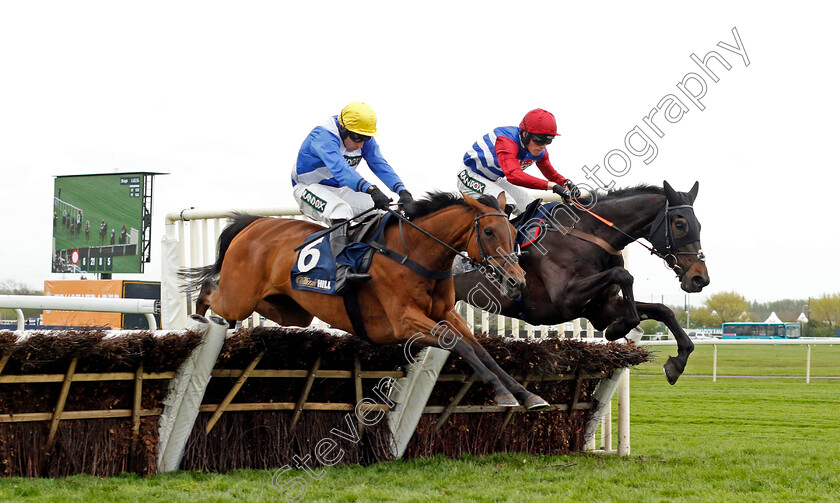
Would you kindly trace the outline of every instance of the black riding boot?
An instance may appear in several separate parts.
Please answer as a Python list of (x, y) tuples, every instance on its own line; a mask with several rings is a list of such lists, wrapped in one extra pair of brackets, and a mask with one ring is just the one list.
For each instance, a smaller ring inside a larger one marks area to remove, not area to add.
[(336, 265), (336, 277), (335, 294), (340, 294), (350, 285), (359, 285), (371, 279), (371, 275), (366, 273), (357, 273), (352, 271), (349, 265), (339, 264), (337, 259), (339, 254), (349, 242), (346, 234), (348, 225), (346, 220), (332, 220), (333, 225), (344, 222), (345, 224), (333, 230), (330, 236), (330, 246)]

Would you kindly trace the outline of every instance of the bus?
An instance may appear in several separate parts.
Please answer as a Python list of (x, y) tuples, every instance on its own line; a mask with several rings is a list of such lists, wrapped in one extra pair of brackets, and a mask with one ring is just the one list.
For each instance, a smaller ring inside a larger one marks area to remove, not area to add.
[(792, 339), (799, 338), (801, 330), (799, 322), (783, 322), (777, 323), (755, 322), (728, 322), (722, 324), (722, 339)]

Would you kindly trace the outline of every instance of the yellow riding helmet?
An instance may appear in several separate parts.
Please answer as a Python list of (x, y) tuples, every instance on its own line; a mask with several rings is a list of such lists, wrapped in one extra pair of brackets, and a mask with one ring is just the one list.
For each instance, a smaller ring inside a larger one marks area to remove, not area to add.
[(352, 102), (343, 108), (339, 116), (339, 122), (341, 126), (350, 131), (367, 136), (378, 136), (376, 128), (377, 119), (376, 115), (371, 107), (365, 103), (361, 102)]

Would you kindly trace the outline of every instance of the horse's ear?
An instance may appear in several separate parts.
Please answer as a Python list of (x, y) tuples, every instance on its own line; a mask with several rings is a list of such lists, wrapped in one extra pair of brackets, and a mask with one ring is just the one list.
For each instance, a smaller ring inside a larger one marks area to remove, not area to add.
[(679, 198), (677, 193), (671, 186), (667, 181), (663, 181), (663, 186), (666, 197), (669, 202), (674, 205), (679, 204)]
[(506, 195), (504, 191), (502, 191), (498, 196), (497, 198), (499, 202), (499, 207), (503, 210), (505, 209), (506, 205)]
[(465, 194), (461, 194), (466, 202), (467, 202), (469, 206), (477, 210), (480, 209), (480, 203), (475, 199)]
[(699, 181), (696, 181), (692, 188), (691, 189), (688, 193), (688, 195), (692, 204), (693, 204), (696, 198), (699, 188)]

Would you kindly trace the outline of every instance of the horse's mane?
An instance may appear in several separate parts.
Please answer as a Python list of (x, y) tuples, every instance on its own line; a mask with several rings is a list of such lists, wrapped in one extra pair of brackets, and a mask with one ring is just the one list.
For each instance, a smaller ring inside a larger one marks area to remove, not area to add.
[[(415, 200), (413, 204), (408, 205), (405, 209), (406, 214), (409, 219), (415, 219), (426, 216), (443, 209), (451, 206), (458, 205), (469, 209), (469, 205), (463, 197), (458, 193), (451, 193), (447, 192), (433, 191), (428, 194), (423, 198)], [(487, 195), (482, 195), (476, 199), (483, 204), (491, 207), (501, 212), (497, 199)]]
[(612, 190), (603, 195), (599, 194), (598, 198), (601, 202), (623, 197), (641, 194), (653, 194), (664, 195), (664, 188), (648, 184), (642, 183), (633, 187), (625, 187)]

